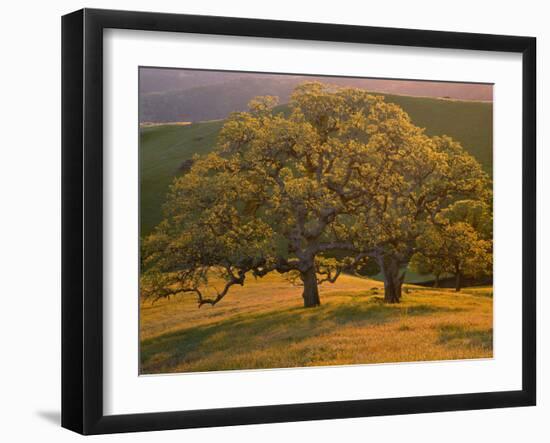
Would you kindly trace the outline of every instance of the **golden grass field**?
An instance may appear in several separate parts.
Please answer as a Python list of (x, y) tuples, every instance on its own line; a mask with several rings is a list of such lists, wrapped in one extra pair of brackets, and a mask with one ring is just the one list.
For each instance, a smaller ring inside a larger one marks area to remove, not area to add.
[(234, 287), (218, 305), (198, 308), (194, 296), (187, 294), (156, 302), (142, 301), (140, 316), (141, 363), (140, 372), (144, 374), (244, 369), (275, 368), (481, 358), (491, 358), (493, 353), (492, 302), (492, 287), (466, 288), (457, 293), (450, 289), (433, 289), (405, 284), (402, 303), (395, 305), (383, 304), (383, 283), (373, 280), (344, 275), (334, 284), (326, 283), (320, 287), (322, 307), (304, 309), (300, 289), (278, 275), (272, 274), (260, 279), (249, 278), (243, 287)]

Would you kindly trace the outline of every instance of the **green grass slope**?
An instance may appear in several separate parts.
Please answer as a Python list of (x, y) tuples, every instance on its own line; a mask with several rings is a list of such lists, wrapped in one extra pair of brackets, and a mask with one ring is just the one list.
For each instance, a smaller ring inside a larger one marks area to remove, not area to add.
[[(140, 133), (140, 172), (141, 236), (147, 235), (161, 219), (162, 207), (169, 185), (179, 173), (178, 169), (184, 160), (189, 159), (195, 154), (208, 153), (215, 145), (217, 135), (224, 121), (208, 121), (185, 126), (169, 125), (141, 128)], [(415, 124), (425, 128), (429, 135), (448, 135), (458, 140), (474, 156), (478, 159), (488, 173), (492, 174), (492, 103), (459, 101), (431, 98), (391, 95), (386, 95), (386, 100), (400, 105), (411, 117)]]
[(217, 135), (223, 124), (223, 121), (213, 121), (209, 122), (198, 123), (187, 126), (168, 125), (140, 128), (140, 230), (142, 236), (147, 235), (161, 219), (162, 213), (162, 207), (169, 187), (173, 180), (179, 173), (178, 169), (184, 160), (189, 159), (195, 154), (204, 154), (212, 150), (215, 144)]
[(411, 117), (415, 124), (426, 129), (426, 133), (432, 136), (437, 135), (448, 135), (461, 142), (464, 148), (474, 156), (488, 173), (492, 175), (493, 161), (493, 104), (489, 102), (465, 101), (451, 100), (432, 98), (406, 96), (386, 95), (386, 100), (400, 105)]

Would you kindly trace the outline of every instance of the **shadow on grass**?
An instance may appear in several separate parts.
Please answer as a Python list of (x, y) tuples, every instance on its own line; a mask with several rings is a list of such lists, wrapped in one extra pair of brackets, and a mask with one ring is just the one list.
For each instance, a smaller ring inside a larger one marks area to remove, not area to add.
[(484, 350), (492, 350), (493, 346), (493, 329), (491, 328), (484, 330), (468, 329), (460, 325), (445, 325), (439, 328), (439, 343), (452, 347), (465, 347), (480, 348)]
[(256, 314), (237, 315), (214, 324), (191, 327), (142, 341), (140, 350), (141, 364), (141, 373), (170, 372), (170, 368), (185, 364), (192, 364), (206, 355), (220, 352), (229, 353), (245, 353), (268, 347), (287, 346), (332, 331), (337, 328), (349, 325), (362, 327), (370, 325), (376, 325), (408, 316), (428, 315), (438, 312), (447, 312), (453, 309), (422, 304), (410, 306), (384, 304), (381, 297), (372, 297), (367, 302), (329, 303), (318, 308), (306, 309), (298, 307), (277, 311), (264, 312)]
[(485, 291), (467, 290), (462, 291), (466, 294), (474, 296), (479, 297), (493, 298), (493, 291)]

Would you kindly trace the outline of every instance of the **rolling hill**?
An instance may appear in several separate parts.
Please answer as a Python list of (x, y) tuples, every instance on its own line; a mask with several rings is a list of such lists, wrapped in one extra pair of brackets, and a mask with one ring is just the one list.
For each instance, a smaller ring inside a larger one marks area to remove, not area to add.
[(346, 87), (362, 88), (377, 94), (390, 94), (415, 97), (450, 98), (458, 100), (469, 100), (492, 101), (492, 86), (485, 84), (470, 84), (447, 82), (417, 81), (337, 77), (323, 77), (296, 75), (287, 75), (181, 70), (143, 69), (140, 72), (140, 104), (139, 108), (140, 122), (162, 122), (185, 121), (194, 122), (226, 118), (230, 112), (246, 110), (248, 102), (254, 97), (260, 95), (273, 95), (279, 97), (280, 103), (287, 103), (295, 86), (306, 81), (314, 81)]

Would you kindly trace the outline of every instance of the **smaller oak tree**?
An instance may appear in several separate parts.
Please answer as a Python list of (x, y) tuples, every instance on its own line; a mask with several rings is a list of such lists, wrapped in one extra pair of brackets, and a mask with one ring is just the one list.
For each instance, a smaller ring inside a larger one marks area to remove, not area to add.
[(410, 261), (416, 252), (424, 247), (418, 240), (429, 232), (438, 216), (457, 200), (462, 198), (479, 199), (486, 199), (489, 192), (489, 179), (477, 161), (463, 149), (461, 145), (450, 137), (427, 137), (423, 130), (413, 125), (408, 116), (399, 107), (392, 109), (394, 117), (378, 124), (379, 128), (371, 142), (376, 143), (387, 156), (385, 161), (389, 172), (384, 176), (392, 185), (379, 190), (379, 196), (364, 213), (363, 228), (359, 231), (360, 241), (366, 248), (374, 251), (371, 255), (377, 262), (384, 276), (385, 301), (389, 303), (398, 303), (401, 298), (401, 290)]
[(436, 276), (436, 285), (441, 274), (451, 274), (455, 276), (455, 288), (457, 292), (461, 290), (463, 276), (478, 277), (492, 274), (492, 242), (488, 236), (492, 233), (492, 226), (490, 213), (483, 203), (474, 201), (459, 201), (441, 214), (429, 228), (418, 239), (418, 252), (413, 256), (412, 267), (420, 273), (430, 273)]

